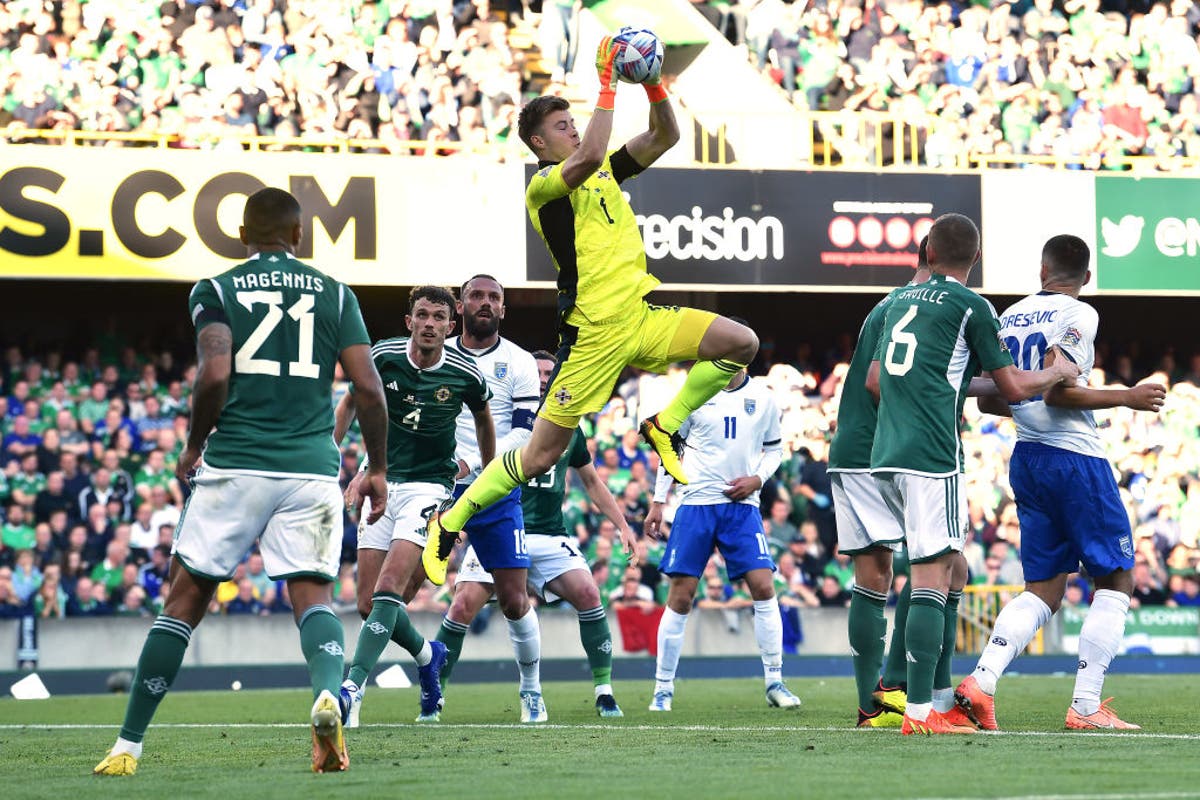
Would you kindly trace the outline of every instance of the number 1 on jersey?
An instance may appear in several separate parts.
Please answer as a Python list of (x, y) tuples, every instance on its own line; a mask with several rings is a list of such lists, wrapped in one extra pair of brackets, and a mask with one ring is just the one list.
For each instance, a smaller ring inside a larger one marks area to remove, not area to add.
[(734, 417), (727, 416), (723, 418), (724, 422), (724, 439), (736, 439), (737, 433), (737, 418)]

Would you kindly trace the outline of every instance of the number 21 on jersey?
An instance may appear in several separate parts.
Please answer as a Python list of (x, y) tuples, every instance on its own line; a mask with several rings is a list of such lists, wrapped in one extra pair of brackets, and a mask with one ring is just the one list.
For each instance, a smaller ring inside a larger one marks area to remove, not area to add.
[[(262, 304), (268, 308), (265, 315), (235, 354), (235, 369), (238, 373), (281, 376), (282, 363), (273, 359), (256, 357), (263, 346), (282, 321), (285, 312), (281, 309), (284, 294), (280, 291), (243, 291), (236, 293), (237, 302), (253, 313), (255, 306)], [(311, 294), (301, 294), (299, 298), (286, 312), (289, 317), (298, 323), (298, 349), (297, 360), (287, 363), (288, 376), (319, 379), (320, 367), (313, 361), (314, 339), (314, 316), (315, 296)]]

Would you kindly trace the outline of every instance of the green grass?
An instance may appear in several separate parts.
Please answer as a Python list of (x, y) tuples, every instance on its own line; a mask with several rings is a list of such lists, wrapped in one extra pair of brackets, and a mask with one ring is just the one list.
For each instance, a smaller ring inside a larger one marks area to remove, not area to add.
[[(1146, 730), (1125, 734), (1068, 733), (1061, 730), (1072, 681), (1066, 677), (1010, 677), (1002, 683), (998, 713), (1005, 734), (934, 738), (902, 737), (895, 731), (853, 730), (854, 692), (849, 679), (801, 679), (788, 682), (805, 702), (800, 712), (783, 712), (765, 707), (760, 680), (681, 681), (670, 716), (646, 711), (650, 683), (617, 682), (616, 690), (627, 717), (600, 721), (592, 709), (590, 686), (580, 683), (546, 684), (552, 726), (533, 730), (518, 727), (515, 685), (453, 685), (441, 726), (415, 726), (416, 690), (368, 692), (361, 728), (348, 734), (352, 766), (347, 774), (315, 776), (308, 769), (307, 691), (176, 692), (164, 700), (135, 778), (93, 778), (88, 772), (111, 744), (123, 713), (123, 696), (62, 697), (40, 702), (0, 701), (0, 782), (5, 798), (115, 796), (123, 797), (301, 797), (303, 792), (332, 792), (328, 797), (447, 797), (764, 798), (988, 798), (1155, 799), (1200, 797), (1200, 737), (1196, 724), (1200, 687), (1194, 677), (1113, 676), (1106, 682), (1120, 712)], [(171, 727), (184, 722), (213, 727)]]

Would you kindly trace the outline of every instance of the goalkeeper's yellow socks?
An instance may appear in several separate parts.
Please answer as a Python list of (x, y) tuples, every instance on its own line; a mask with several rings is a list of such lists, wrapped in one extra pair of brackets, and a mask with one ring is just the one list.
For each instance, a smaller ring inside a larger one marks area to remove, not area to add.
[(658, 425), (669, 434), (677, 432), (689, 415), (713, 397), (727, 385), (734, 375), (747, 366), (728, 360), (723, 359), (712, 361), (697, 361), (689, 372), (685, 382), (676, 396), (657, 416)]
[(493, 504), (509, 494), (515, 488), (525, 483), (526, 478), (522, 470), (520, 450), (511, 450), (492, 460), (464, 492), (451, 508), (441, 517), (440, 524), (443, 530), (456, 533), (461, 531), (473, 515)]

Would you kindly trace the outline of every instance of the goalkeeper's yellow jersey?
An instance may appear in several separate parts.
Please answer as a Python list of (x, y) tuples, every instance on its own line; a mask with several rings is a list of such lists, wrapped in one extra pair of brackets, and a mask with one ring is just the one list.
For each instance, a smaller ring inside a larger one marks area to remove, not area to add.
[(647, 272), (645, 251), (634, 213), (620, 187), (621, 183), (641, 172), (642, 168), (623, 147), (606, 157), (600, 168), (581, 185), (571, 190), (563, 179), (561, 163), (541, 162), (526, 191), (527, 210), (533, 226), (545, 242), (558, 272), (560, 321), (576, 326), (610, 321), (632, 313), (646, 294), (659, 285), (659, 281)]

